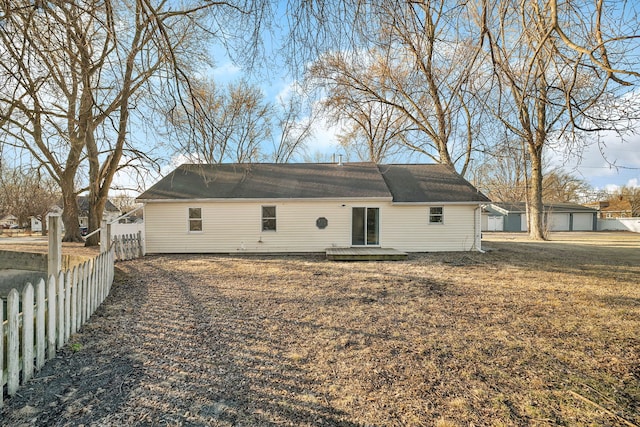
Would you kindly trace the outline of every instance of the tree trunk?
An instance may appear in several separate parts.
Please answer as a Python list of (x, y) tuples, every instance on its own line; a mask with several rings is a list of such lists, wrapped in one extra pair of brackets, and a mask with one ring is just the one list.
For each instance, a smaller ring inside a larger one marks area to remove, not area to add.
[(41, 225), (41, 236), (46, 236), (47, 234), (47, 216), (48, 212), (45, 212), (40, 215)]
[(542, 197), (542, 180), (543, 176), (542, 167), (542, 147), (529, 143), (528, 146), (531, 159), (531, 177), (528, 195), (529, 215), (528, 221), (529, 225), (529, 237), (534, 240), (546, 240), (546, 235), (544, 226), (545, 221), (543, 220), (544, 214), (544, 207)]
[[(104, 209), (106, 203), (106, 199), (97, 196), (99, 195), (89, 194), (89, 204), (88, 225), (90, 232), (99, 229), (101, 226)], [(100, 233), (96, 233), (86, 238), (85, 246), (98, 246), (100, 242)]]
[(63, 200), (63, 208), (62, 219), (65, 229), (65, 233), (63, 237), (63, 242), (84, 242), (80, 232), (79, 215), (79, 211), (77, 201), (77, 196), (73, 181), (74, 175), (65, 173), (60, 182)]

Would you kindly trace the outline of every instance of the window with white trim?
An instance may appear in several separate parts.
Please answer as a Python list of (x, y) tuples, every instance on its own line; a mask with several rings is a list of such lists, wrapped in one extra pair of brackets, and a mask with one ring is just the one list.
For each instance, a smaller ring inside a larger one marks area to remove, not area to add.
[(203, 232), (202, 217), (202, 208), (188, 208), (188, 228), (189, 232)]
[(444, 217), (443, 212), (443, 207), (430, 207), (429, 210), (429, 223), (432, 224), (442, 224), (443, 222)]
[(262, 231), (276, 231), (276, 206), (262, 206)]

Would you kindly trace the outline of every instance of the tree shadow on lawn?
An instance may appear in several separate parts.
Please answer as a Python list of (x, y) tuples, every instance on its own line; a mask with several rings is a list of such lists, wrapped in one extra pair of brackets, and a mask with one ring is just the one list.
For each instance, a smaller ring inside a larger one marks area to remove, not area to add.
[[(156, 412), (154, 419), (177, 423), (199, 423), (217, 425), (318, 425), (355, 426), (344, 413), (329, 405), (326, 396), (316, 395), (314, 380), (297, 364), (286, 357), (287, 349), (280, 347), (280, 343), (270, 340), (264, 329), (263, 319), (244, 309), (242, 300), (225, 296), (208, 283), (210, 278), (191, 274), (183, 269), (176, 272), (170, 267), (164, 268), (152, 261), (153, 274), (169, 284), (157, 282), (149, 283), (151, 296), (150, 313), (139, 317), (138, 326), (144, 339), (139, 346), (140, 357), (145, 360), (148, 380), (142, 387), (151, 394), (144, 400), (150, 408), (168, 408), (172, 417)], [(129, 272), (135, 277), (143, 277), (149, 272), (134, 265)]]
[(129, 328), (126, 312), (131, 310), (127, 305), (140, 306), (145, 300), (144, 288), (133, 294), (128, 292), (126, 284), (121, 282), (122, 276), (116, 273), (120, 278), (105, 301), (95, 312), (88, 323), (72, 336), (68, 344), (58, 351), (55, 358), (46, 362), (42, 369), (26, 384), (19, 388), (17, 394), (7, 399), (0, 418), (0, 425), (40, 425), (45, 426), (87, 424), (106, 417), (119, 409), (128, 398), (128, 393), (137, 386), (143, 365), (131, 356), (130, 349), (122, 338)]
[[(238, 304), (219, 295), (206, 294), (229, 313), (215, 319), (201, 304), (202, 295), (194, 295), (189, 275), (173, 273), (169, 270), (152, 273), (143, 261), (124, 264), (126, 279), (120, 275), (112, 289), (112, 293), (87, 324), (71, 340), (77, 351), (68, 345), (13, 397), (5, 402), (0, 425), (65, 425), (92, 424), (121, 425), (205, 425), (209, 426), (264, 425), (326, 425), (350, 427), (359, 425), (348, 420), (346, 414), (328, 405), (326, 397), (313, 394), (314, 380), (299, 366), (279, 356), (283, 352), (266, 339), (259, 320), (245, 319), (243, 315), (234, 316), (234, 312), (242, 309)], [(153, 280), (150, 276), (167, 279), (167, 283)]]

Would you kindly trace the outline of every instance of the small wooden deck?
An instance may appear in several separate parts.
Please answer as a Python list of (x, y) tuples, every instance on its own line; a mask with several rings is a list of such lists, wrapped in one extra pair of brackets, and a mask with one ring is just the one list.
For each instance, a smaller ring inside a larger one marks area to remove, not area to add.
[(335, 261), (394, 261), (406, 259), (408, 254), (391, 248), (332, 248), (326, 248), (326, 255), (327, 259)]

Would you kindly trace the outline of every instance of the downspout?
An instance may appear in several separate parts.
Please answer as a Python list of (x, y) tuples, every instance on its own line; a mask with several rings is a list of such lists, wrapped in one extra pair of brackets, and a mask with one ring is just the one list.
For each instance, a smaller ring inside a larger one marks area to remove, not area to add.
[[(477, 251), (483, 254), (487, 252), (481, 249), (481, 210), (485, 205), (478, 205), (474, 210), (474, 246)], [(479, 230), (480, 239), (479, 239), (477, 238), (478, 234), (478, 228)], [(480, 240), (480, 245), (477, 244), (479, 240)], [(480, 212), (477, 211), (480, 209)]]

